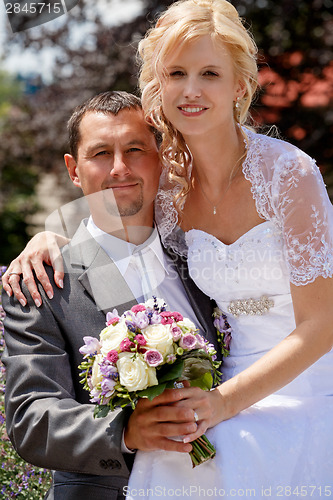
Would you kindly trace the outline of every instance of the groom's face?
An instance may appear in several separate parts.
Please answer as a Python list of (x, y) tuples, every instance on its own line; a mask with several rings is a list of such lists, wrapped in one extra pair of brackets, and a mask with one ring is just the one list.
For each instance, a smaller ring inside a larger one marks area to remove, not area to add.
[(140, 225), (151, 226), (153, 219), (153, 203), (157, 192), (160, 173), (160, 165), (155, 137), (144, 120), (142, 109), (124, 109), (116, 115), (97, 112), (88, 112), (84, 115), (80, 124), (80, 139), (76, 161), (71, 155), (65, 155), (65, 162), (73, 182), (83, 190), (84, 195), (90, 195), (101, 191), (104, 209), (111, 215), (117, 215), (128, 218), (134, 218), (136, 224)]

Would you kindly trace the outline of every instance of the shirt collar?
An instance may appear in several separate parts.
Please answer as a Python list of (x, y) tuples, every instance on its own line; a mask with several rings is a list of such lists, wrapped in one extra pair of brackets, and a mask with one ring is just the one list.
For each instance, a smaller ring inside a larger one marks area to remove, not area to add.
[(167, 274), (169, 274), (165, 256), (157, 229), (155, 225), (151, 234), (146, 241), (139, 245), (133, 244), (109, 234), (100, 229), (94, 222), (90, 215), (87, 225), (87, 228), (91, 235), (115, 263), (123, 276), (126, 272), (132, 255), (141, 252), (144, 254), (149, 248), (155, 255)]

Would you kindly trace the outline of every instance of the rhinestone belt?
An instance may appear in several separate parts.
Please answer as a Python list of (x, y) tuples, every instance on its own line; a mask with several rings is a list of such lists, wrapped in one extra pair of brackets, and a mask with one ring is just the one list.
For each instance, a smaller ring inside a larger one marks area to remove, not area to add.
[(259, 299), (248, 298), (250, 299), (235, 300), (230, 302), (228, 308), (229, 313), (237, 317), (241, 315), (262, 315), (268, 312), (270, 308), (274, 306), (274, 301), (263, 294)]

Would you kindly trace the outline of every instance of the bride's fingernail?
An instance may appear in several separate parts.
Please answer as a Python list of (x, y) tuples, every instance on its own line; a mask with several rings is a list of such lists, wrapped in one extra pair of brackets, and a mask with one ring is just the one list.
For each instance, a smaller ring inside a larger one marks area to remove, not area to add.
[(59, 280), (59, 287), (62, 288), (63, 288), (63, 280)]
[(48, 291), (47, 294), (48, 298), (51, 299), (53, 298), (53, 294), (52, 291)]
[(37, 299), (35, 300), (35, 304), (37, 308), (41, 306), (41, 302)]
[(23, 307), (26, 306), (26, 301), (24, 299), (20, 299), (20, 301), (19, 301)]
[(189, 437), (185, 437), (184, 439), (183, 437), (183, 443), (186, 444), (190, 442), (190, 438)]

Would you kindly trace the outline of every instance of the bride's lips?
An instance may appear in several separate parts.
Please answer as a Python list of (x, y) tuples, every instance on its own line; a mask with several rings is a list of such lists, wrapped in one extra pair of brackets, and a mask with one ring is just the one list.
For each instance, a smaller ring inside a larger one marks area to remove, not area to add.
[(178, 108), (184, 116), (193, 117), (202, 115), (208, 108), (204, 106), (200, 105), (179, 105)]

